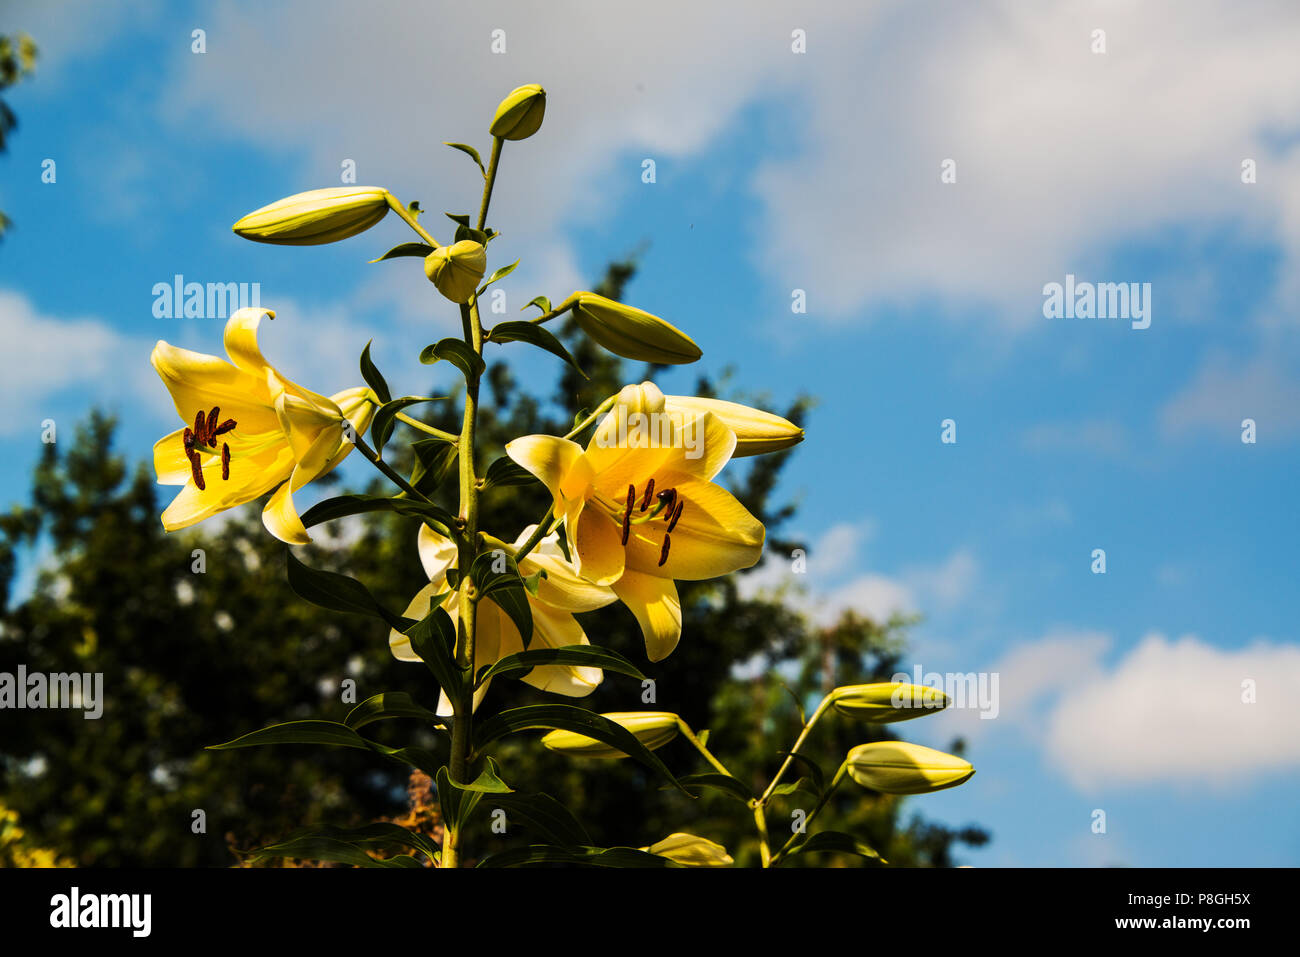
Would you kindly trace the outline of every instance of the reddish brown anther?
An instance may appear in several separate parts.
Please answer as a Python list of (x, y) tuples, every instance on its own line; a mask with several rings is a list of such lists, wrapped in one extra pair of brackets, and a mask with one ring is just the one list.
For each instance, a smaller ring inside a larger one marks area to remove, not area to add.
[(195, 440), (192, 429), (186, 427), (183, 432), (183, 442), (184, 448), (188, 457), (190, 450), (193, 448)]
[(674, 509), (666, 532), (671, 532), (677, 524), (681, 516), (684, 506), (684, 501), (678, 501)]
[(648, 481), (639, 509), (642, 512), (646, 511), (652, 498), (655, 486), (655, 481), (652, 476)]
[(236, 421), (232, 419), (227, 419), (218, 426), (212, 434), (214, 438), (231, 431), (236, 427)]
[(201, 460), (199, 455), (194, 449), (188, 449), (187, 452), (191, 467), (192, 476), (197, 487), (200, 491), (205, 490), (206, 486), (201, 466)]
[(215, 432), (219, 416), (219, 407), (213, 407), (208, 414), (205, 427), (205, 435), (208, 441), (204, 444), (210, 444), (215, 436)]
[(661, 553), (658, 562), (658, 566), (663, 566), (668, 559), (671, 542), (670, 534), (665, 534), (661, 549)]
[(222, 443), (221, 461), (222, 469), (222, 480), (228, 480), (230, 472), (230, 451), (228, 443)]
[(205, 415), (201, 409), (196, 414), (193, 430), (195, 439), (197, 444), (206, 445), (206, 420)]
[(657, 497), (663, 508), (670, 516), (676, 500), (676, 489), (670, 488), (660, 492)]

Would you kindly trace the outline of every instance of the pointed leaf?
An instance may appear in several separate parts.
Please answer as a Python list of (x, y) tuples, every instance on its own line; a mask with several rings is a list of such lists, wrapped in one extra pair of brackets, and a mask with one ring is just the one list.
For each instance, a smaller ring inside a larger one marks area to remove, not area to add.
[(370, 430), (376, 453), (382, 457), (383, 448), (395, 427), (397, 414), (407, 407), (420, 403), (437, 400), (445, 397), (406, 396), (396, 399), (385, 399), (383, 405), (375, 411)]
[(702, 790), (710, 790), (722, 793), (748, 806), (752, 798), (747, 788), (739, 781), (733, 777), (719, 773), (710, 772), (689, 775), (679, 778), (680, 783), (689, 791)]
[(835, 831), (822, 831), (812, 835), (789, 852), (790, 855), (828, 851), (855, 854), (864, 858), (877, 861), (882, 864), (886, 863), (877, 851), (849, 834)]
[(446, 142), (443, 144), (460, 151), (470, 156), (478, 166), (485, 180), (487, 176), (487, 173), (479, 153), (475, 148), (466, 144), (450, 142)]
[(456, 520), (449, 512), (433, 503), (381, 496), (346, 494), (325, 500), (307, 510), (301, 517), (304, 526), (309, 527), (346, 516), (377, 511), (391, 511), (404, 516), (420, 518), (445, 537), (456, 539)]
[(543, 326), (530, 322), (521, 320), (502, 322), (493, 327), (488, 337), (489, 341), (500, 343), (515, 341), (527, 342), (545, 350), (562, 359), (587, 379), (586, 375), (574, 358), (559, 340)]
[(486, 368), (484, 361), (464, 340), (449, 337), (427, 347), (420, 353), (420, 362), (424, 364), (433, 364), (440, 360), (449, 361), (461, 371), (469, 382), (476, 382)]
[(368, 262), (371, 264), (395, 258), (406, 257), (416, 257), (425, 258), (434, 251), (434, 247), (422, 242), (406, 242), (392, 248), (379, 257)]
[(489, 667), (480, 669), (479, 685), (493, 677), (520, 677), (531, 671), (534, 667), (554, 665), (582, 667), (594, 667), (630, 676), (639, 680), (645, 680), (645, 676), (628, 660), (614, 651), (590, 645), (572, 645), (559, 648), (539, 649), (508, 655)]
[(545, 296), (537, 296), (522, 307), (521, 306), (520, 312), (531, 306), (535, 306), (539, 308), (543, 315), (551, 311), (552, 307), (549, 298)]
[(503, 456), (491, 462), (484, 477), (483, 486), (484, 491), (496, 487), (505, 487), (526, 486), (539, 481), (534, 475), (507, 456)]
[(252, 732), (222, 744), (208, 746), (207, 750), (227, 750), (275, 744), (313, 744), (365, 749), (369, 748), (366, 741), (349, 726), (337, 722), (318, 720), (300, 720), (275, 725)]
[(681, 866), (667, 858), (629, 847), (602, 848), (596, 847), (570, 847), (551, 845), (532, 845), (527, 847), (508, 850), (491, 855), (480, 862), (477, 867), (515, 867), (542, 864), (562, 863), (583, 866), (631, 868), (641, 867), (652, 868), (668, 868)]
[(545, 839), (558, 845), (571, 846), (589, 844), (591, 839), (583, 826), (566, 807), (549, 795), (543, 793), (527, 794), (513, 792), (509, 794), (494, 794), (486, 799), (489, 807), (505, 809), (508, 819), (513, 816), (523, 819), (525, 827), (529, 827)]
[(298, 560), (291, 551), (286, 549), (288, 582), (293, 591), (300, 597), (323, 608), (354, 614), (361, 614), (382, 619), (392, 627), (401, 630), (409, 625), (409, 620), (391, 612), (377, 601), (363, 584), (348, 576), (311, 568)]
[(508, 710), (477, 724), (474, 729), (475, 750), (480, 751), (493, 741), (509, 733), (532, 729), (560, 729), (582, 734), (606, 743), (660, 774), (675, 786), (691, 796), (656, 755), (648, 749), (627, 729), (602, 715), (572, 705), (556, 704), (542, 704), (525, 706)]
[(360, 371), (365, 382), (375, 393), (381, 403), (387, 403), (392, 399), (386, 381), (373, 362), (370, 355), (370, 351), (373, 340), (367, 343), (360, 357)]
[(345, 718), (344, 724), (353, 730), (357, 730), (373, 722), (395, 718), (415, 718), (429, 721), (441, 727), (446, 728), (446, 720), (415, 702), (406, 692), (384, 692), (372, 696), (354, 707)]

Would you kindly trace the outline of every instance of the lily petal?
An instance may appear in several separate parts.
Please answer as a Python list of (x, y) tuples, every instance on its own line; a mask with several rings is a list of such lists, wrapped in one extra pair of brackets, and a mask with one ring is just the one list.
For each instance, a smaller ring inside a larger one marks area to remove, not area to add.
[(516, 439), (507, 444), (505, 448), (507, 454), (511, 459), (537, 477), (551, 491), (553, 496), (558, 497), (562, 479), (582, 453), (582, 447), (570, 440), (548, 435), (531, 435)]
[(676, 647), (682, 631), (682, 611), (676, 587), (672, 579), (629, 570), (611, 587), (633, 613), (641, 626), (649, 660), (655, 662), (665, 659)]
[(301, 520), (292, 498), (292, 494), (327, 471), (330, 466), (330, 461), (338, 447), (339, 436), (328, 429), (321, 432), (315, 441), (295, 466), (289, 479), (277, 489), (263, 510), (263, 522), (268, 531), (280, 540), (290, 544), (309, 544), (312, 540)]
[(430, 581), (436, 584), (445, 585), (447, 569), (456, 565), (458, 558), (458, 551), (454, 542), (438, 533), (423, 523), (418, 531), (418, 550), (420, 559), (425, 572)]
[(761, 556), (765, 533), (763, 525), (726, 489), (709, 482), (669, 476), (665, 481), (675, 484), (683, 510), (677, 525), (671, 533), (669, 556), (664, 565), (659, 565), (665, 526), (658, 522), (634, 527), (626, 552), (627, 568), (681, 580), (701, 580), (717, 577), (754, 565)]
[[(526, 683), (541, 690), (571, 697), (582, 697), (591, 693), (603, 681), (603, 671), (598, 668), (549, 665), (536, 667), (521, 679)], [(530, 650), (589, 644), (587, 637), (572, 614), (548, 607), (540, 602), (530, 602), (534, 626), (534, 634), (529, 646)]]
[(571, 538), (571, 549), (577, 573), (597, 585), (612, 585), (623, 573), (625, 566), (625, 555), (621, 540), (621, 531), (611, 518), (596, 508), (583, 508), (574, 522)]

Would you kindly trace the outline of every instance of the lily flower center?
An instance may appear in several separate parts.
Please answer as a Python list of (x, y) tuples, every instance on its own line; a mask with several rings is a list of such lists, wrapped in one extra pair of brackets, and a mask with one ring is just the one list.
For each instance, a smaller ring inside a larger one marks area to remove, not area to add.
[(184, 429), (182, 436), (185, 453), (190, 463), (195, 484), (200, 491), (207, 489), (202, 467), (202, 455), (220, 455), (222, 481), (229, 480), (231, 455), (228, 442), (222, 441), (218, 452), (217, 438), (233, 431), (238, 423), (230, 418), (219, 423), (219, 407), (214, 407), (206, 414), (201, 410), (197, 412), (193, 427)]
[[(599, 492), (593, 492), (592, 498), (609, 518), (621, 528), (621, 544), (626, 547), (631, 536), (633, 526), (645, 525), (661, 518), (666, 522), (658, 564), (662, 566), (667, 561), (671, 546), (670, 534), (680, 519), (685, 503), (674, 488), (663, 489), (656, 494), (654, 478), (650, 478), (643, 491), (639, 493), (635, 485), (629, 483), (625, 502), (615, 503)], [(644, 539), (644, 534), (637, 532)]]

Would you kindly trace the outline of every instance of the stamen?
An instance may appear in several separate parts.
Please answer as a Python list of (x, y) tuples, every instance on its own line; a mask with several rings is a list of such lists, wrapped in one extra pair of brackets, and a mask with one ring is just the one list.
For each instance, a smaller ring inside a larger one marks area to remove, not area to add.
[(194, 435), (197, 443), (203, 445), (207, 445), (206, 434), (206, 420), (204, 412), (201, 410), (197, 412), (193, 428)]
[(668, 510), (670, 515), (676, 499), (676, 490), (672, 488), (661, 491), (657, 497), (663, 509)]
[(198, 490), (203, 491), (206, 487), (201, 466), (201, 460), (199, 454), (192, 449), (188, 449), (187, 452), (191, 466), (192, 475)]
[(218, 426), (212, 434), (214, 438), (233, 430), (236, 426), (236, 421), (232, 419), (227, 419)]
[(219, 407), (213, 407), (210, 411), (207, 418), (205, 429), (205, 435), (208, 441), (204, 444), (210, 444), (215, 436), (215, 431), (219, 417)]
[(672, 515), (666, 532), (671, 532), (677, 524), (681, 516), (684, 506), (684, 501), (678, 501)]
[(184, 448), (188, 457), (190, 450), (193, 448), (195, 439), (192, 429), (186, 427), (183, 432), (183, 442)]
[(229, 445), (223, 442), (221, 455), (222, 475), (222, 480), (228, 480), (230, 472), (230, 452)]
[(662, 545), (661, 554), (658, 562), (658, 566), (663, 566), (666, 562), (668, 558), (671, 542), (670, 535), (666, 533)]
[(648, 481), (642, 501), (639, 510), (642, 512), (646, 511), (653, 495), (655, 484), (653, 476)]
[(635, 487), (629, 483), (625, 512), (622, 520), (621, 535), (621, 545), (626, 546), (629, 540), (631, 523), (631, 513), (636, 501)]

